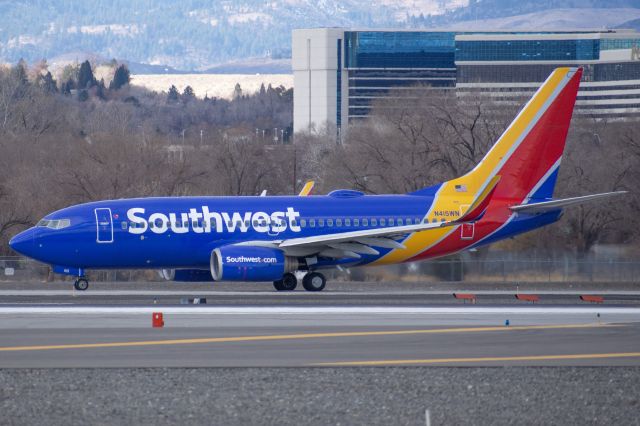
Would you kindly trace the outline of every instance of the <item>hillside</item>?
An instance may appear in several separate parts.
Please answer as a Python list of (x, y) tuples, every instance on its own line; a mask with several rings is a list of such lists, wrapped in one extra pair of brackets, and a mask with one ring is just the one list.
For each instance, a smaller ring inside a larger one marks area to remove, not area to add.
[[(249, 60), (276, 61), (290, 57), (290, 38), (292, 28), (329, 26), (388, 28), (429, 28), (449, 26), (468, 21), (481, 22), (510, 17), (505, 21), (506, 26), (535, 27), (547, 11), (558, 7), (557, 2), (548, 0), (525, 0), (518, 2), (510, 0), (382, 0), (372, 3), (365, 0), (274, 0), (270, 2), (255, 0), (186, 0), (178, 2), (171, 0), (22, 0), (0, 1), (0, 62), (16, 63), (21, 57), (32, 63), (45, 57), (51, 61), (81, 60), (88, 56), (125, 60), (141, 66), (158, 66), (160, 70), (201, 70), (227, 68), (229, 63)], [(569, 22), (573, 27), (614, 26), (639, 17), (640, 0), (568, 0), (545, 25), (559, 27)], [(572, 12), (577, 8), (591, 17), (587, 19), (575, 18), (582, 15)], [(606, 20), (597, 20), (601, 9), (606, 9)], [(270, 70), (268, 65), (259, 69), (263, 72)], [(239, 71), (237, 66), (229, 72)], [(492, 25), (491, 21), (481, 25)]]

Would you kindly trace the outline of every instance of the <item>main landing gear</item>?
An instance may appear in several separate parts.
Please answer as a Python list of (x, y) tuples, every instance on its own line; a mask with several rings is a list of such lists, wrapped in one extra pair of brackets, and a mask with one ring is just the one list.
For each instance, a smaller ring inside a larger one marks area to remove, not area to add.
[[(318, 272), (310, 272), (305, 275), (302, 280), (303, 287), (308, 291), (321, 291), (325, 288), (326, 282), (324, 275)], [(286, 273), (281, 280), (274, 281), (274, 286), (277, 291), (293, 291), (297, 286), (297, 277), (292, 273)]]
[(326, 283), (326, 279), (323, 274), (316, 272), (310, 272), (303, 277), (303, 287), (308, 291), (322, 291), (325, 287)]
[(274, 281), (274, 286), (277, 291), (294, 291), (297, 286), (297, 280), (296, 276), (292, 273), (285, 273), (281, 280)]
[(84, 278), (78, 278), (74, 283), (74, 288), (79, 291), (86, 291), (89, 285), (88, 280)]

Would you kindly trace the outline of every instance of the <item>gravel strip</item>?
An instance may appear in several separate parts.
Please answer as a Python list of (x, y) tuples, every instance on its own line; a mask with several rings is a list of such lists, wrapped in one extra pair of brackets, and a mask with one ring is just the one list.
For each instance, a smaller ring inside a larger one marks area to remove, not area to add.
[(397, 367), (393, 368), (295, 368), (119, 369), (30, 369), (0, 370), (0, 425), (17, 425), (134, 424), (138, 425), (193, 424), (243, 425), (252, 424), (281, 425), (297, 424), (320, 425), (425, 425), (425, 410), (429, 410), (431, 425), (456, 424), (498, 425), (503, 424), (613, 424), (640, 425), (640, 368), (568, 368), (560, 367), (450, 368)]

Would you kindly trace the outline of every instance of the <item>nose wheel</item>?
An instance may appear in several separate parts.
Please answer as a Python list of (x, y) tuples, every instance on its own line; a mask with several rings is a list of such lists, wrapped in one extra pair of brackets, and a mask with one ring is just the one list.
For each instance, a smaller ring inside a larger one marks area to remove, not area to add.
[(89, 285), (88, 280), (84, 278), (78, 278), (74, 283), (74, 288), (79, 291), (86, 291)]

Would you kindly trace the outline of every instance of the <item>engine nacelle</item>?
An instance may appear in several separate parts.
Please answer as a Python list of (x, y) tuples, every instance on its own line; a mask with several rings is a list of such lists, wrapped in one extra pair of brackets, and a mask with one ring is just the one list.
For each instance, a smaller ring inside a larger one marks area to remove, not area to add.
[(161, 272), (162, 277), (167, 281), (184, 282), (203, 282), (214, 281), (209, 270), (191, 269), (163, 269)]
[(299, 263), (295, 257), (286, 256), (282, 250), (266, 247), (227, 245), (216, 249), (212, 251), (210, 261), (211, 275), (215, 281), (273, 281), (280, 280), (285, 273), (297, 271)]

